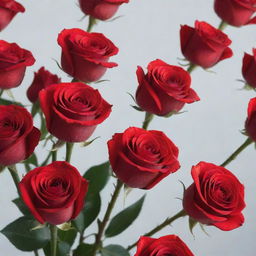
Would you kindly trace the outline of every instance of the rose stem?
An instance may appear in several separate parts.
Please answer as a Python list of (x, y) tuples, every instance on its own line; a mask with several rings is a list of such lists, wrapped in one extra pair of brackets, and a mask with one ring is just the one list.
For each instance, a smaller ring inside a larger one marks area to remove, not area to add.
[(228, 24), (222, 20), (218, 27), (218, 29), (223, 31), (227, 26)]
[(227, 165), (237, 157), (246, 147), (253, 143), (253, 141), (249, 138), (247, 138), (245, 142), (226, 159), (221, 165), (221, 166), (225, 167)]
[[(179, 211), (178, 213), (171, 217), (166, 219), (166, 220), (159, 225), (155, 227), (155, 228), (148, 232), (143, 235), (144, 236), (150, 237), (151, 236), (159, 231), (165, 227), (171, 224), (172, 222), (181, 217), (183, 217), (187, 215), (185, 211), (183, 210)], [(127, 250), (130, 250), (136, 246), (138, 241), (135, 242), (131, 245), (127, 247)]]
[(57, 227), (55, 225), (51, 225), (50, 223), (51, 239), (51, 256), (56, 256), (57, 248)]
[(189, 73), (193, 73), (192, 72), (196, 67), (197, 69), (197, 65), (190, 63), (190, 64), (187, 69), (188, 74)]
[(9, 170), (13, 180), (17, 189), (17, 191), (19, 195), (20, 196), (21, 196), (20, 193), (19, 189), (19, 185), (20, 179), (15, 165), (10, 165), (12, 166), (8, 166), (8, 170)]
[(35, 256), (39, 256), (39, 254), (37, 250), (34, 250), (34, 254)]
[(93, 27), (96, 23), (96, 19), (91, 16), (89, 16), (89, 20), (87, 30), (87, 32), (91, 32)]
[(117, 180), (117, 185), (116, 183), (115, 189), (110, 202), (109, 203), (105, 214), (103, 220), (98, 223), (99, 229), (98, 228), (98, 233), (96, 234), (96, 238), (92, 254), (90, 255), (95, 256), (97, 252), (97, 251), (101, 244), (101, 239), (106, 226), (110, 217), (112, 211), (117, 200), (119, 194), (121, 190), (123, 183), (119, 180)]
[(52, 162), (56, 161), (57, 159), (57, 150), (53, 150), (51, 153), (52, 157)]
[(148, 127), (150, 123), (153, 119), (154, 115), (150, 113), (146, 112), (144, 121), (143, 122), (142, 128), (146, 130), (147, 130)]
[(1, 90), (0, 91), (0, 97), (1, 97), (4, 91), (3, 89)]
[(73, 149), (74, 143), (66, 142), (66, 161), (69, 162), (70, 162), (71, 158), (72, 151)]

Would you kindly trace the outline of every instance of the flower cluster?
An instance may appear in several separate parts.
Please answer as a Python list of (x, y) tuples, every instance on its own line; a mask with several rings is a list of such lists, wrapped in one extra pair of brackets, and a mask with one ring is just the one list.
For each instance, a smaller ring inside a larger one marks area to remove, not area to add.
[[(131, 225), (138, 216), (143, 206), (144, 197), (111, 218), (112, 211), (123, 186), (126, 196), (131, 189), (140, 189), (145, 192), (157, 186), (168, 176), (175, 178), (175, 174), (184, 164), (179, 155), (182, 147), (172, 132), (170, 138), (162, 130), (152, 130), (148, 128), (155, 115), (159, 117), (173, 117), (190, 104), (200, 101), (191, 73), (197, 67), (204, 69), (212, 68), (220, 62), (233, 56), (232, 41), (223, 31), (225, 24), (237, 27), (255, 23), (256, 0), (214, 0), (214, 10), (222, 20), (220, 26), (216, 28), (205, 21), (195, 21), (194, 27), (187, 25), (180, 25), (180, 48), (186, 62), (183, 67), (158, 59), (149, 61), (146, 72), (139, 64), (134, 74), (138, 81), (133, 98), (136, 104), (135, 109), (146, 114), (141, 128), (132, 125), (121, 131), (114, 131), (104, 147), (108, 152), (108, 161), (103, 164), (92, 167), (82, 175), (76, 167), (70, 164), (73, 146), (78, 142), (83, 146), (89, 146), (95, 139), (88, 141), (94, 134), (97, 126), (103, 126), (112, 112), (112, 104), (105, 100), (101, 91), (95, 88), (109, 68), (119, 67), (113, 60), (120, 50), (105, 34), (90, 31), (97, 22), (111, 19), (122, 5), (130, 0), (79, 0), (79, 7), (84, 14), (89, 16), (87, 32), (79, 28), (64, 29), (58, 34), (56, 45), (60, 45), (59, 67), (70, 79), (66, 81), (58, 74), (54, 74), (43, 66), (36, 72), (30, 85), (26, 87), (27, 97), (32, 104), (31, 110), (18, 101), (5, 99), (2, 95), (7, 90), (22, 85), (27, 68), (36, 62), (31, 51), (21, 48), (18, 44), (0, 40), (0, 170), (8, 168), (15, 182), (20, 197), (14, 200), (24, 216), (0, 231), (19, 249), (25, 251), (33, 251), (38, 255), (37, 249), (43, 249), (46, 256), (70, 255), (76, 236), (80, 234), (79, 243), (73, 255), (130, 255), (129, 251), (137, 246), (134, 256), (190, 256), (194, 255), (187, 245), (176, 235), (167, 235), (157, 238), (151, 237), (178, 218), (188, 216), (191, 231), (196, 224), (212, 226), (224, 231), (229, 231), (241, 227), (245, 220), (243, 213), (245, 206), (244, 186), (231, 170), (226, 169), (227, 165), (248, 146), (256, 141), (256, 98), (252, 98), (249, 103), (244, 133), (248, 138), (221, 166), (210, 162), (201, 161), (192, 167), (191, 172), (193, 183), (184, 188), (181, 210), (175, 215), (166, 219), (155, 228), (144, 234), (134, 234), (135, 242), (126, 248), (119, 245), (105, 245), (105, 238), (118, 235)], [(253, 54), (245, 53), (241, 67), (245, 85), (256, 90), (256, 49), (252, 48)], [(13, 0), (0, 0), (0, 31), (6, 28), (17, 13), (26, 11), (24, 7)], [(107, 183), (110, 177), (116, 180), (115, 188), (103, 218), (97, 218), (101, 208), (101, 191)], [(98, 225), (94, 240), (91, 244), (85, 243), (87, 227), (96, 220)], [(42, 156), (37, 153), (38, 146), (47, 147), (52, 144), (45, 159), (40, 163)], [(21, 180), (14, 164), (24, 165), (26, 172)], [(62, 145), (66, 145), (65, 161), (60, 155)], [(39, 120), (41, 124), (41, 129), (34, 127)]]

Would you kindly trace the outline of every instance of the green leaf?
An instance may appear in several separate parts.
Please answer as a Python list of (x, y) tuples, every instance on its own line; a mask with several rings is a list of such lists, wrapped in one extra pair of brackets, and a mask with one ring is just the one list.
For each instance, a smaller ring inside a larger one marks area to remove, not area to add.
[(23, 106), (21, 103), (14, 101), (12, 101), (4, 99), (1, 98), (0, 101), (0, 105), (11, 105), (11, 104), (20, 106), (24, 107)]
[(45, 227), (40, 229), (32, 230), (34, 227), (38, 226), (39, 223), (30, 217), (25, 216), (18, 219), (8, 225), (2, 230), (1, 231), (2, 235), (3, 233), (13, 245), (20, 250), (25, 251), (31, 251), (36, 250), (42, 248), (49, 242), (50, 238), (50, 234), (49, 229)]
[(101, 199), (99, 194), (88, 194), (86, 197), (85, 202), (85, 206), (84, 208), (78, 217), (73, 221), (73, 225), (76, 227), (79, 232), (83, 233), (83, 232), (97, 217), (100, 211), (101, 205)]
[(58, 229), (58, 236), (61, 241), (64, 242), (68, 243), (71, 247), (72, 246), (74, 242), (77, 235), (77, 232), (75, 228), (72, 228), (70, 229), (66, 231), (65, 231)]
[(126, 249), (119, 245), (109, 245), (107, 246), (103, 248), (102, 247), (101, 254), (103, 256), (130, 256), (129, 252)]
[(88, 256), (92, 254), (93, 250), (93, 245), (91, 244), (87, 244), (83, 243), (79, 245), (74, 251), (73, 256), (85, 256), (89, 255)]
[[(62, 241), (58, 241), (57, 247), (57, 251), (56, 256), (65, 256), (70, 255), (71, 246), (67, 243)], [(50, 241), (44, 248), (44, 252), (45, 256), (51, 256), (51, 246)]]
[(91, 167), (84, 175), (83, 177), (87, 179), (89, 182), (89, 188), (88, 193), (98, 193), (104, 188), (107, 183), (109, 179), (111, 174), (109, 166), (110, 166), (109, 162), (108, 162), (103, 163), (103, 164)]
[(111, 221), (108, 227), (105, 232), (105, 236), (108, 237), (112, 237), (117, 235), (121, 233), (130, 226), (133, 222), (138, 216), (142, 208), (145, 197), (145, 195), (141, 198), (135, 203), (125, 209), (116, 215)]
[(31, 216), (31, 214), (28, 208), (25, 204), (21, 198), (17, 198), (11, 201), (16, 205), (23, 215), (30, 216)]

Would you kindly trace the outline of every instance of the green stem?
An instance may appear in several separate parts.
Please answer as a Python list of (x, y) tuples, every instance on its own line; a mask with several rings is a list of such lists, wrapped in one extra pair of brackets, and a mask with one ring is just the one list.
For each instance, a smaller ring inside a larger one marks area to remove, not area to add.
[(153, 119), (154, 115), (150, 113), (146, 112), (144, 121), (143, 122), (142, 128), (146, 130), (147, 130), (150, 123)]
[(51, 237), (51, 256), (56, 256), (57, 250), (57, 227), (54, 225), (50, 225)]
[[(178, 213), (171, 217), (166, 219), (166, 220), (156, 227), (150, 231), (144, 234), (143, 236), (145, 236), (149, 237), (153, 235), (164, 228), (165, 227), (171, 224), (172, 222), (181, 217), (183, 217), (187, 215), (185, 211), (183, 210), (179, 211)], [(136, 246), (138, 241), (135, 242), (131, 245), (127, 247), (127, 250), (130, 250)]]
[(27, 174), (30, 170), (31, 169), (29, 164), (28, 163), (24, 163), (24, 164)]
[(224, 167), (226, 166), (238, 156), (246, 147), (253, 143), (253, 141), (249, 138), (247, 138), (245, 142), (236, 150), (220, 165)]
[(19, 196), (21, 196), (20, 193), (19, 189), (19, 185), (20, 179), (15, 165), (10, 165), (12, 166), (8, 166), (8, 169), (11, 175), (17, 189)]
[(47, 156), (45, 160), (44, 160), (40, 166), (43, 166), (47, 164), (52, 154), (52, 151), (50, 151)]
[(66, 161), (69, 162), (70, 162), (73, 148), (74, 144), (75, 143), (66, 142)]
[(0, 97), (1, 97), (4, 91), (3, 89), (1, 90), (0, 91)]
[(34, 254), (35, 256), (39, 256), (39, 254), (37, 250), (34, 250)]
[(53, 150), (51, 153), (52, 157), (52, 162), (56, 161), (57, 159), (57, 150)]
[(189, 67), (187, 68), (187, 72), (192, 73), (192, 72), (196, 67), (197, 69), (197, 65), (190, 63)]
[(96, 24), (97, 20), (91, 16), (89, 16), (89, 24), (88, 22), (87, 32), (91, 32), (94, 25)]
[(99, 225), (98, 233), (96, 234), (96, 238), (92, 254), (90, 255), (95, 256), (97, 252), (97, 251), (101, 245), (102, 241), (102, 237), (107, 224), (110, 217), (112, 211), (117, 200), (119, 194), (121, 190), (123, 183), (119, 180), (117, 180), (117, 185), (116, 183), (115, 189), (110, 202), (109, 203), (106, 212), (102, 221), (100, 221), (98, 225)]
[(227, 26), (229, 24), (227, 23), (222, 20), (218, 27), (218, 29), (223, 31)]

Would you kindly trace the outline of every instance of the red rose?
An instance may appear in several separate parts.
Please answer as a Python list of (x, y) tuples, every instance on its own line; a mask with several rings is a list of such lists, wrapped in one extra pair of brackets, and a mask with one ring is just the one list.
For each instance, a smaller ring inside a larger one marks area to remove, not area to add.
[(46, 70), (45, 69), (44, 67), (41, 67), (38, 71), (34, 73), (34, 78), (32, 83), (28, 89), (27, 92), (27, 96), (29, 100), (33, 103), (37, 101), (38, 99), (38, 95), (40, 91), (41, 90), (48, 87), (48, 86), (52, 84), (56, 84), (61, 82), (61, 78), (60, 78), (56, 75), (53, 74)]
[(89, 86), (82, 83), (61, 83), (52, 85), (49, 87), (40, 91), (39, 95), (39, 99), (42, 110), (46, 118), (46, 122), (48, 131), (62, 141), (73, 142), (81, 142), (86, 140), (91, 136), (97, 125), (103, 122), (109, 115), (111, 111), (111, 105), (106, 102), (101, 96), (99, 92)]
[(37, 220), (42, 224), (46, 222), (55, 225), (61, 224), (77, 217), (77, 216), (83, 208), (85, 196), (87, 192), (88, 186), (87, 180), (83, 178), (75, 167), (64, 161), (56, 161), (46, 166), (36, 168), (25, 175), (19, 185), (20, 190), (23, 200), (28, 207), (35, 218)]
[(245, 123), (245, 127), (247, 135), (254, 141), (256, 141), (256, 98), (252, 98), (254, 99), (251, 99), (248, 105), (248, 112), (247, 119)]
[(90, 15), (95, 18), (101, 20), (106, 20), (112, 17), (117, 11), (120, 5), (124, 3), (128, 3), (130, 1), (128, 0), (83, 0), (79, 0), (80, 7), (83, 12), (87, 15)]
[(254, 88), (256, 88), (256, 49), (253, 49), (253, 55), (248, 55), (250, 54), (245, 53), (243, 59), (242, 73), (245, 80), (248, 85)]
[(26, 67), (34, 64), (35, 60), (33, 56), (30, 51), (20, 48), (17, 44), (13, 43), (9, 43), (3, 40), (0, 40), (0, 88), (3, 89), (8, 89), (16, 87), (20, 85), (24, 77), (25, 73)]
[(177, 112), (182, 109), (185, 103), (192, 103), (196, 101), (200, 100), (198, 96), (194, 90), (190, 88), (191, 84), (191, 78), (189, 73), (182, 68), (175, 66), (170, 65), (160, 60), (156, 60), (149, 63), (148, 68), (148, 72), (146, 75), (141, 67), (138, 67), (137, 72), (137, 76), (139, 84), (136, 94), (136, 100), (138, 105), (144, 110), (150, 113), (162, 116), (166, 115), (171, 112)]
[(0, 3), (0, 31), (4, 29), (12, 20), (17, 13), (21, 12), (25, 12), (25, 8), (19, 3), (13, 0), (1, 0)]
[(217, 29), (205, 22), (195, 21), (195, 28), (190, 27), (186, 25), (181, 26), (180, 34), (181, 50), (186, 59), (192, 63), (200, 66), (204, 68), (208, 68), (213, 66), (220, 61), (224, 59), (229, 58), (233, 55), (232, 50), (228, 47), (232, 41), (222, 31)]
[(140, 128), (132, 127), (125, 130), (124, 133), (116, 133), (108, 142), (109, 160), (114, 172), (119, 179), (130, 187), (146, 189), (150, 189), (171, 173), (175, 172), (179, 169), (180, 165), (178, 161), (178, 149), (174, 143), (162, 132), (158, 131), (147, 131)]
[(256, 10), (256, 1), (254, 0), (215, 0), (214, 4), (214, 8), (217, 15), (224, 21), (230, 25), (239, 27), (244, 25), (251, 24), (255, 24), (256, 22), (256, 18), (251, 18), (251, 17), (254, 13)]
[(149, 256), (157, 255), (162, 256), (166, 255), (177, 256), (193, 256), (193, 254), (187, 246), (178, 236), (172, 235), (167, 235), (156, 239), (148, 237), (141, 237), (137, 245), (137, 251), (135, 255), (136, 256)]
[(31, 114), (24, 108), (19, 106), (13, 105), (4, 106), (6, 105), (0, 105), (0, 164), (5, 166), (14, 164), (26, 159), (32, 154), (36, 146), (38, 145), (40, 137), (40, 131), (33, 126), (33, 122)]
[(192, 168), (192, 177), (194, 182), (184, 193), (183, 205), (184, 209), (189, 216), (203, 224), (213, 225), (224, 231), (232, 230), (242, 225), (244, 221), (244, 217), (241, 212), (245, 208), (244, 197), (244, 187), (232, 173), (223, 167), (204, 162), (201, 162)]
[(58, 35), (58, 43), (62, 48), (61, 64), (64, 71), (73, 77), (81, 81), (88, 82), (97, 81), (103, 76), (107, 69), (117, 66), (117, 64), (112, 62), (108, 62), (109, 58), (114, 55), (118, 54), (118, 48), (108, 39), (104, 35), (100, 33), (89, 33), (84, 31), (80, 29), (65, 29)]

